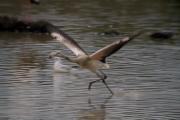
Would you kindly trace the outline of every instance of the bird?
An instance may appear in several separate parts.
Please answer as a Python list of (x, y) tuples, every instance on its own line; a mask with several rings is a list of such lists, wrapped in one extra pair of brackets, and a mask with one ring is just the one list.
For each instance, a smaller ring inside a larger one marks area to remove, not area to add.
[(54, 56), (61, 57), (73, 63), (79, 64), (78, 65), (82, 68), (87, 69), (97, 75), (98, 79), (90, 82), (89, 81), (88, 90), (91, 90), (92, 85), (97, 82), (101, 81), (112, 95), (114, 94), (113, 92), (108, 85), (106, 81), (107, 77), (107, 75), (101, 70), (105, 69), (109, 69), (110, 67), (106, 62), (106, 58), (108, 57), (119, 50), (121, 48), (130, 41), (137, 37), (143, 33), (143, 31), (137, 31), (133, 33), (133, 34), (129, 36), (113, 42), (91, 54), (89, 54), (82, 49), (78, 43), (72, 38), (61, 30), (52, 31), (51, 34), (50, 32), (51, 37), (63, 44), (73, 52), (76, 57), (69, 56), (65, 55), (60, 51), (56, 51), (54, 54)]

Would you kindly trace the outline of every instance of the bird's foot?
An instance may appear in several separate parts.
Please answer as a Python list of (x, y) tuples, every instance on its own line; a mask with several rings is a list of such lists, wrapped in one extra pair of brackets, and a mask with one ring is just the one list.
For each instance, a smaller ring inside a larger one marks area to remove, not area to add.
[(88, 90), (90, 91), (91, 90), (92, 82), (90, 82), (88, 86)]
[(91, 90), (92, 83), (93, 85), (96, 81), (97, 82), (101, 80), (96, 80), (91, 82), (90, 81), (88, 88), (88, 90)]

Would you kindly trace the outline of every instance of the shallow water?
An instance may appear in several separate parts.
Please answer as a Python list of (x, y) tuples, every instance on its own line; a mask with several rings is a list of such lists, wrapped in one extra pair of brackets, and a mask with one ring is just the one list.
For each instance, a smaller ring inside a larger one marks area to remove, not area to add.
[[(79, 0), (73, 1), (61, 0), (63, 1), (55, 0), (43, 0), (39, 6), (33, 6), (27, 3), (23, 0), (1, 0), (0, 5), (0, 15), (13, 15), (18, 16), (24, 19), (30, 19), (35, 20), (44, 19), (59, 27), (75, 39), (85, 48), (87, 52), (92, 52), (119, 38), (125, 36), (138, 29), (144, 29), (150, 32), (158, 30), (166, 30), (174, 32), (175, 36), (171, 39), (165, 40), (153, 40), (148, 37), (148, 33), (138, 38), (131, 42), (120, 51), (108, 58), (107, 62), (111, 65), (111, 70), (104, 70), (108, 77), (107, 82), (116, 95), (111, 96), (101, 82), (94, 85), (90, 92), (87, 88), (89, 82), (97, 78), (95, 75), (87, 71), (78, 69), (70, 73), (54, 73), (52, 67), (53, 61), (48, 59), (48, 55), (51, 51), (59, 49), (68, 52), (64, 47), (46, 35), (27, 33), (0, 33), (0, 119), (13, 120), (97, 120), (135, 120), (139, 119), (146, 120), (178, 120), (180, 117), (180, 76), (179, 72), (180, 68), (180, 49), (179, 44), (180, 20), (179, 9), (180, 3), (177, 1), (157, 0), (155, 4), (149, 0), (145, 2), (138, 0), (134, 0), (130, 2), (123, 0), (110, 0), (87, 1)], [(98, 34), (109, 29), (117, 30), (121, 34), (118, 36), (105, 36)], [(68, 65), (73, 65), (65, 61), (63, 62)]]

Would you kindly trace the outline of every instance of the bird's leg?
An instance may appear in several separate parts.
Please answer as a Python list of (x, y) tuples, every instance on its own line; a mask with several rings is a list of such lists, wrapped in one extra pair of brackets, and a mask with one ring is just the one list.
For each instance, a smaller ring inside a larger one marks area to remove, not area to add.
[[(92, 90), (91, 89), (92, 84), (93, 84), (102, 80), (102, 75), (101, 74), (103, 73), (97, 73), (100, 71), (96, 70), (98, 71), (94, 72), (100, 79), (98, 79), (89, 83), (88, 90)], [(104, 73), (103, 76), (105, 76)]]
[(104, 78), (102, 81), (105, 85), (106, 87), (113, 96), (113, 92), (112, 91), (107, 84)]
[(102, 81), (111, 94), (113, 95), (113, 93), (109, 86), (108, 85), (105, 80), (107, 77), (103, 72), (99, 70), (99, 71), (103, 76)]
[(96, 82), (100, 81), (101, 79), (102, 81), (106, 87), (110, 92), (112, 94), (113, 94), (112, 90), (110, 88), (107, 84), (105, 80), (107, 77), (102, 71), (98, 70), (97, 72), (96, 70), (96, 74), (100, 79), (90, 82), (89, 85), (88, 89), (90, 90), (93, 83), (94, 84)]
[(93, 81), (89, 83), (88, 90), (91, 90), (92, 83), (93, 84), (96, 82), (98, 82), (102, 79), (98, 79), (98, 80)]

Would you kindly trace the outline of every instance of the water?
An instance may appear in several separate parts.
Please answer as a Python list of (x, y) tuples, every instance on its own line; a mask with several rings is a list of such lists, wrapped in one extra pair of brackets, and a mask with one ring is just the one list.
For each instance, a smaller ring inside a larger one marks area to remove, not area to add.
[[(0, 119), (13, 120), (135, 120), (139, 119), (146, 120), (178, 120), (180, 117), (180, 77), (179, 73), (180, 67), (180, 48), (179, 35), (180, 29), (179, 1), (158, 0), (155, 2), (148, 0), (145, 2), (138, 0), (129, 1), (121, 0), (110, 0), (87, 1), (79, 0), (74, 1), (60, 0), (42, 0), (40, 6), (33, 6), (22, 0), (1, 0), (0, 5), (0, 15), (18, 16), (24, 19), (30, 19), (35, 20), (44, 19), (59, 27), (70, 35), (79, 42), (87, 52), (92, 52), (119, 38), (120, 38), (138, 29), (144, 29), (149, 31), (164, 30), (172, 31), (176, 34), (172, 39), (166, 40), (153, 40), (148, 37), (148, 33), (131, 42), (120, 51), (108, 58), (108, 62), (112, 69), (104, 71), (108, 76), (107, 82), (116, 95), (111, 96), (102, 83), (98, 83), (93, 86), (92, 91), (87, 91), (88, 83), (97, 77), (88, 71), (78, 70), (73, 73), (67, 73), (59, 74), (53, 72), (52, 67), (53, 62), (48, 59), (48, 54), (53, 50), (61, 49), (63, 51), (64, 47), (46, 35), (26, 33), (0, 33)], [(120, 36), (103, 36), (98, 33), (109, 29), (120, 31)], [(67, 65), (71, 63), (64, 61)]]

